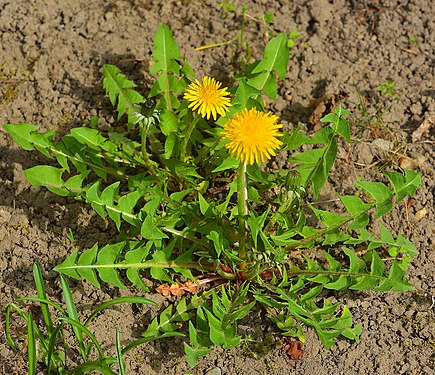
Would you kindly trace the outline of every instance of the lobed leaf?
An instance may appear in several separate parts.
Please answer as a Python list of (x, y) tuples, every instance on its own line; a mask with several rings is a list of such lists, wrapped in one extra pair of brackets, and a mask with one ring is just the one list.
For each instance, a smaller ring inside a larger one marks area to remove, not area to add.
[(143, 96), (131, 88), (136, 87), (136, 84), (126, 78), (124, 74), (120, 73), (120, 69), (113, 65), (105, 64), (103, 67), (103, 86), (107, 93), (112, 104), (113, 105), (117, 104), (118, 120), (127, 112), (129, 123), (135, 123), (135, 119), (133, 115), (136, 110), (136, 105), (144, 102), (145, 100)]
[(374, 219), (381, 217), (390, 211), (393, 207), (392, 198), (393, 194), (388, 187), (384, 184), (380, 182), (376, 182), (358, 181), (356, 186), (363, 188), (366, 192), (370, 194), (375, 201), (376, 211)]

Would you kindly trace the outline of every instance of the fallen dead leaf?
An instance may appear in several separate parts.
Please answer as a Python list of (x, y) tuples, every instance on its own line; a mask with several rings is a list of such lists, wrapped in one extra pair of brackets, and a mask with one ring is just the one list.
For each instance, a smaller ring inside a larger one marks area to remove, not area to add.
[(399, 164), (401, 168), (410, 170), (414, 170), (418, 167), (418, 163), (410, 158), (406, 157), (401, 157), (399, 160)]
[(425, 133), (429, 132), (430, 128), (435, 124), (435, 116), (431, 116), (424, 120), (418, 128), (413, 132), (412, 137), (412, 142), (415, 142), (420, 141)]
[(182, 284), (178, 282), (174, 284), (171, 285), (167, 284), (163, 284), (156, 288), (156, 291), (166, 297), (168, 297), (171, 295), (178, 297), (183, 296), (186, 292), (190, 293), (194, 293), (197, 291), (198, 287), (196, 284), (191, 281), (189, 281), (184, 284)]
[(222, 263), (219, 264), (219, 265), (223, 272), (230, 273), (234, 273), (234, 272), (230, 266), (229, 268), (229, 266)]
[(424, 169), (427, 158), (426, 156), (420, 153), (415, 151), (412, 151), (408, 153), (410, 157), (417, 162), (420, 168)]
[(294, 360), (299, 360), (304, 354), (304, 350), (302, 349), (303, 345), (302, 342), (298, 341), (299, 340), (295, 341), (286, 340), (287, 344), (283, 347), (287, 355)]
[(424, 206), (423, 208), (416, 212), (414, 216), (414, 222), (417, 222), (421, 220), (425, 217), (427, 213), (427, 210)]

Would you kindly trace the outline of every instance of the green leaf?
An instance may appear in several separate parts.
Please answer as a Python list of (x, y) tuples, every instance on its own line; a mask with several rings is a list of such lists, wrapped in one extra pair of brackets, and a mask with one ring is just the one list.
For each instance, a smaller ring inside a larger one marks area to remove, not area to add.
[(386, 273), (386, 268), (384, 263), (380, 257), (379, 256), (377, 252), (373, 251), (370, 252), (365, 255), (367, 259), (371, 260), (370, 275), (380, 277), (384, 277)]
[(83, 183), (87, 176), (85, 175), (79, 174), (81, 175), (77, 175), (73, 176), (66, 181), (65, 181), (64, 185), (66, 189), (72, 193), (77, 194), (84, 192)]
[(16, 143), (22, 148), (29, 151), (34, 150), (32, 135), (32, 133), (36, 131), (39, 127), (31, 124), (4, 124), (3, 126), (5, 130), (9, 133)]
[(258, 236), (261, 230), (263, 229), (264, 225), (269, 213), (269, 210), (265, 210), (261, 216), (250, 216), (247, 220), (250, 229), (252, 240), (253, 238), (255, 248), (257, 248), (258, 244)]
[(168, 236), (159, 229), (155, 224), (152, 217), (148, 215), (143, 222), (141, 226), (141, 235), (144, 239), (153, 241), (168, 238)]
[(357, 196), (339, 196), (339, 198), (347, 210), (354, 218), (353, 222), (351, 224), (348, 229), (353, 230), (357, 229), (364, 228), (368, 225), (369, 221), (369, 216), (367, 213), (368, 210), (374, 206), (371, 204), (365, 203), (362, 199)]
[(181, 69), (181, 73), (185, 76), (191, 79), (192, 81), (195, 77), (194, 71), (192, 68), (189, 64), (187, 60), (188, 59), (185, 59), (183, 65)]
[(273, 23), (274, 19), (274, 14), (272, 13), (265, 13), (263, 17), (263, 18), (265, 22), (265, 23), (269, 24)]
[(241, 341), (241, 337), (236, 337), (237, 329), (235, 325), (231, 326), (223, 327), (222, 323), (219, 319), (214, 316), (212, 312), (206, 309), (207, 318), (209, 323), (210, 333), (210, 339), (214, 345), (221, 346), (225, 349), (231, 349), (239, 345)]
[(292, 151), (298, 148), (304, 144), (309, 144), (310, 142), (310, 138), (303, 133), (298, 130), (292, 130), (290, 133), (286, 132), (284, 134), (280, 139), (284, 144), (285, 145), (283, 149), (286, 150)]
[(347, 115), (351, 115), (351, 113), (340, 106), (334, 110), (334, 112), (327, 115), (320, 120), (322, 122), (332, 122), (334, 130), (340, 135), (349, 143), (350, 141), (350, 133), (349, 122), (341, 116)]
[(108, 300), (108, 301), (97, 306), (87, 318), (84, 324), (86, 326), (101, 312), (108, 308), (121, 304), (128, 303), (143, 304), (147, 304), (157, 306), (157, 305), (154, 301), (147, 299), (143, 297), (135, 296), (126, 296), (122, 297), (119, 297)]
[(175, 133), (170, 133), (167, 137), (165, 141), (165, 152), (162, 156), (166, 159), (171, 159), (172, 155), (177, 154), (177, 149), (179, 153), (179, 138), (177, 134)]
[(116, 286), (121, 289), (126, 288), (120, 279), (117, 270), (113, 266), (116, 262), (121, 251), (124, 246), (124, 242), (104, 246), (98, 253), (97, 262), (95, 263), (98, 268), (99, 275), (102, 280), (108, 283)]
[(100, 180), (96, 180), (98, 181), (86, 189), (86, 202), (90, 203), (93, 209), (105, 220), (105, 210), (107, 211), (108, 215), (115, 223), (119, 231), (121, 224), (121, 217), (131, 225), (138, 226), (140, 222), (136, 215), (133, 212), (133, 210), (139, 200), (143, 195), (143, 191), (139, 189), (119, 197), (118, 189), (120, 184), (119, 181), (112, 184), (106, 187), (101, 194), (99, 192)]
[(136, 110), (136, 104), (142, 103), (146, 100), (139, 93), (131, 89), (137, 85), (129, 80), (124, 75), (120, 73), (120, 69), (113, 65), (105, 64), (103, 67), (103, 85), (113, 106), (117, 101), (118, 121), (128, 110), (129, 123), (134, 123), (136, 119), (132, 116)]
[(187, 179), (187, 180), (191, 180), (194, 178), (202, 178), (196, 171), (197, 167), (191, 165), (177, 160), (175, 159), (165, 159), (163, 161), (168, 168), (175, 176)]
[(54, 145), (52, 141), (55, 132), (54, 130), (42, 133), (36, 132), (32, 132), (31, 134), (33, 145), (35, 148), (47, 157), (51, 159), (53, 159), (53, 158), (50, 153), (50, 152), (54, 151), (53, 148)]
[(153, 57), (154, 63), (150, 69), (150, 73), (156, 75), (154, 74), (162, 73), (157, 78), (151, 90), (150, 95), (151, 97), (163, 93), (163, 95), (159, 101), (158, 108), (165, 108), (168, 112), (172, 112), (172, 107), (179, 107), (179, 100), (171, 93), (179, 91), (180, 87), (179, 81), (173, 74), (180, 74), (180, 67), (178, 62), (181, 58), (178, 46), (168, 26), (163, 24), (161, 24), (156, 31), (154, 38), (154, 48)]
[[(94, 264), (97, 258), (98, 250), (98, 244), (96, 243), (93, 247), (88, 250), (84, 251), (80, 257), (77, 263), (80, 266), (85, 266), (89, 265)], [(80, 276), (91, 283), (98, 288), (100, 288), (100, 284), (96, 276), (95, 270), (90, 268), (80, 268), (76, 271)]]
[(239, 80), (239, 84), (235, 93), (235, 96), (233, 104), (228, 114), (228, 117), (232, 116), (235, 113), (247, 108), (252, 107), (248, 104), (252, 102), (251, 98), (252, 98), (261, 94), (261, 91), (254, 87), (248, 84), (245, 78)]
[(254, 296), (255, 300), (256, 300), (262, 304), (267, 306), (280, 309), (286, 307), (286, 303), (278, 301), (269, 296), (259, 295), (261, 294), (255, 294)]
[(219, 258), (222, 252), (224, 247), (222, 237), (221, 239), (222, 234), (217, 232), (217, 231), (212, 230), (206, 237), (212, 241), (214, 246), (215, 252), (216, 250), (217, 259)]
[(332, 226), (336, 226), (347, 221), (350, 218), (346, 216), (344, 217), (340, 215), (327, 211), (322, 210), (315, 208), (312, 204), (308, 203), (309, 206), (319, 220), (328, 228)]
[(189, 320), (189, 338), (192, 345), (191, 347), (186, 343), (184, 343), (185, 352), (187, 361), (190, 367), (195, 367), (198, 363), (199, 359), (205, 356), (210, 353), (213, 349), (211, 348), (207, 348), (202, 345), (199, 340), (199, 335), (192, 322)]
[(276, 98), (277, 86), (275, 78), (272, 73), (274, 70), (281, 79), (285, 78), (289, 56), (289, 51), (287, 46), (288, 40), (286, 34), (280, 33), (279, 35), (269, 41), (264, 50), (264, 57), (251, 72), (253, 75), (258, 74), (247, 81), (247, 83), (260, 91), (264, 91), (268, 97), (274, 100)]
[(215, 169), (212, 170), (212, 173), (220, 172), (231, 169), (232, 170), (236, 170), (241, 162), (236, 159), (237, 158), (231, 157), (226, 157), (228, 158), (223, 159), (222, 163), (218, 165)]
[(374, 278), (370, 276), (363, 276), (361, 277), (356, 278), (357, 282), (349, 287), (349, 289), (356, 290), (372, 290), (379, 284), (379, 280), (378, 278)]
[(205, 215), (210, 212), (209, 207), (210, 209), (210, 205), (206, 200), (201, 193), (198, 193), (198, 200), (201, 214), (204, 215)]
[(320, 191), (327, 179), (330, 171), (334, 163), (337, 153), (337, 142), (334, 136), (334, 134), (329, 127), (325, 127), (314, 135), (310, 140), (314, 143), (324, 143), (325, 147), (309, 150), (301, 153), (289, 159), (288, 162), (295, 162), (301, 164), (294, 168), (300, 175), (303, 186), (307, 187), (311, 181), (314, 196), (317, 200)]
[(355, 253), (355, 252), (350, 249), (346, 247), (341, 248), (345, 254), (349, 257), (350, 261), (350, 266), (349, 271), (352, 273), (359, 273), (364, 271), (366, 267), (366, 265), (365, 261), (358, 257)]
[(338, 149), (337, 142), (335, 138), (331, 138), (329, 145), (325, 146), (323, 155), (320, 163), (316, 165), (313, 171), (312, 178), (312, 183), (313, 195), (317, 200), (319, 193), (327, 179), (328, 179), (329, 173), (335, 161)]
[(325, 284), (324, 286), (326, 289), (341, 290), (347, 289), (349, 287), (350, 283), (351, 282), (349, 277), (342, 275), (335, 280), (335, 281)]
[(160, 314), (159, 321), (159, 330), (163, 331), (164, 332), (172, 332), (178, 329), (179, 325), (171, 323), (173, 315), (172, 311), (174, 306), (170, 305)]
[(165, 111), (160, 117), (160, 128), (163, 134), (167, 136), (171, 133), (177, 133), (179, 130), (179, 119), (176, 115), (171, 112), (170, 112)]
[(81, 143), (86, 145), (91, 148), (96, 150), (100, 150), (102, 143), (106, 141), (106, 138), (102, 136), (98, 130), (94, 129), (87, 128), (81, 127), (77, 127), (79, 128), (74, 128), (70, 130), (71, 135)]
[(140, 274), (141, 267), (132, 265), (136, 264), (140, 264), (146, 259), (154, 242), (150, 241), (143, 247), (141, 246), (132, 250), (128, 251), (125, 255), (125, 259), (123, 263), (130, 266), (126, 270), (127, 278), (131, 281), (134, 286), (138, 287), (143, 290), (147, 291), (149, 290), (148, 286), (144, 283), (143, 279)]
[(410, 170), (404, 170), (405, 175), (398, 172), (385, 172), (390, 182), (394, 189), (394, 192), (396, 196), (396, 204), (403, 200), (407, 195), (413, 197), (417, 189), (422, 188), (421, 181), (421, 174)]
[(177, 61), (181, 60), (179, 49), (177, 44), (175, 40), (172, 35), (172, 33), (167, 25), (161, 24), (156, 31), (154, 38), (154, 50), (153, 55), (154, 63), (151, 67), (150, 72), (151, 74), (155, 74), (160, 71), (167, 72), (179, 73), (179, 65)]
[(184, 348), (187, 362), (190, 367), (195, 367), (198, 363), (200, 358), (207, 356), (209, 353), (213, 351), (213, 349), (210, 349), (202, 347), (194, 347), (189, 346), (185, 341), (184, 344)]
[(120, 214), (117, 208), (115, 208), (113, 202), (115, 201), (115, 197), (118, 193), (118, 190), (120, 183), (119, 181), (108, 186), (103, 190), (101, 194), (100, 199), (101, 204), (105, 206), (107, 212), (109, 217), (114, 221), (119, 231), (121, 223)]
[[(165, 269), (161, 267), (151, 266), (150, 273), (153, 278), (157, 280), (173, 283), (172, 279), (168, 275), (168, 274)], [(172, 250), (170, 246), (169, 246), (164, 249), (159, 251), (154, 252), (152, 256), (154, 262), (157, 263), (163, 263), (168, 262), (171, 256)], [(175, 242), (174, 240), (172, 243), (172, 247), (174, 246)]]
[(374, 182), (358, 181), (356, 184), (357, 187), (361, 187), (370, 194), (376, 203), (376, 210), (375, 219), (380, 217), (384, 215), (392, 209), (392, 193), (387, 186), (380, 182)]
[(39, 165), (28, 169), (23, 172), (30, 184), (34, 186), (44, 186), (50, 191), (58, 195), (63, 196), (67, 196), (71, 193), (64, 187), (64, 183), (62, 179), (62, 175), (65, 169), (61, 168), (58, 168), (46, 165)]
[(364, 202), (362, 199), (357, 196), (351, 195), (353, 196), (347, 195), (345, 196), (339, 196), (340, 201), (342, 202), (346, 209), (352, 216), (356, 216), (364, 212), (365, 212), (372, 207), (372, 205)]

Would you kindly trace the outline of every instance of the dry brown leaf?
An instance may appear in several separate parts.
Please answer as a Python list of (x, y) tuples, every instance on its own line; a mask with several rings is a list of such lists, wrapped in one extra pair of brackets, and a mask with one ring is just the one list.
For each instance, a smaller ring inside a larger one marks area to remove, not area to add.
[(421, 220), (425, 217), (427, 213), (427, 210), (424, 206), (423, 208), (416, 212), (414, 216), (414, 222), (417, 222)]
[(412, 142), (416, 142), (421, 140), (421, 139), (425, 133), (429, 132), (430, 128), (435, 124), (435, 116), (431, 116), (424, 120), (420, 126), (413, 132), (412, 137)]
[(156, 288), (156, 291), (166, 297), (170, 296), (171, 294), (170, 288), (169, 284), (163, 284)]
[(286, 339), (287, 343), (284, 347), (284, 349), (287, 355), (294, 360), (299, 360), (304, 354), (304, 350), (302, 349), (303, 345), (302, 342), (298, 341), (293, 341), (287, 340)]
[(399, 164), (401, 168), (410, 170), (414, 170), (418, 167), (418, 163), (411, 159), (412, 158), (405, 157), (401, 157), (399, 160)]
[(184, 285), (178, 282), (176, 283), (171, 285), (167, 284), (163, 284), (156, 288), (156, 291), (166, 297), (168, 297), (171, 295), (178, 297), (183, 295), (186, 291)]

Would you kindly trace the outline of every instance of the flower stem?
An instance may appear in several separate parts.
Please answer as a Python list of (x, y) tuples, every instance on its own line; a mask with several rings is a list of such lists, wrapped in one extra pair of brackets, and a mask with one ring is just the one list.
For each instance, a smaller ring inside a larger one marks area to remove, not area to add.
[(246, 258), (246, 215), (248, 214), (247, 199), (247, 191), (246, 168), (246, 163), (240, 162), (237, 174), (237, 188), (239, 225), (240, 234), (239, 251), (239, 258)]
[(199, 112), (190, 123), (187, 127), (185, 131), (184, 137), (182, 140), (180, 147), (180, 160), (185, 163), (186, 156), (187, 146), (194, 128), (198, 121), (200, 117)]
[(144, 162), (145, 166), (151, 175), (156, 175), (156, 170), (154, 166), (149, 158), (149, 155), (147, 151), (146, 151), (147, 131), (148, 130), (144, 123), (142, 122), (140, 127), (141, 133), (141, 147), (142, 155)]

